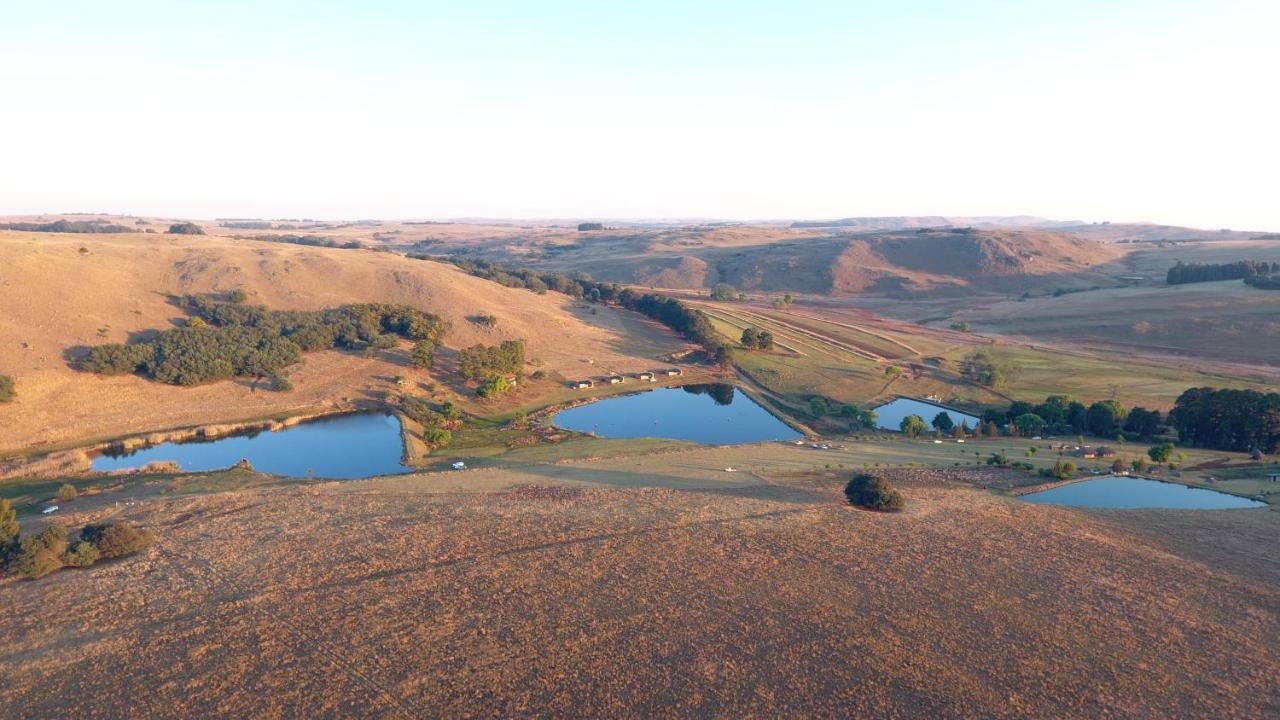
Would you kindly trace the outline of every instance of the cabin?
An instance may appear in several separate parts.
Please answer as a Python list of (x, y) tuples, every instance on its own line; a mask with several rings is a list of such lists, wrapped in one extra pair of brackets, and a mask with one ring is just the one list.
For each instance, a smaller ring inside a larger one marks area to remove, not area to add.
[(594, 387), (594, 382), (591, 380), (578, 380), (570, 383), (570, 387), (574, 389), (588, 389)]
[(611, 385), (623, 383), (625, 379), (622, 375), (612, 375), (605, 378), (606, 382)]
[(645, 371), (647, 372), (641, 372), (636, 375), (638, 380), (643, 381), (653, 382), (655, 379), (654, 373)]
[(674, 377), (682, 375), (682, 370), (679, 368), (669, 368), (660, 372), (664, 374), (668, 377)]
[(1085, 459), (1099, 459), (1115, 457), (1117, 453), (1114, 449), (1106, 446), (1100, 446), (1096, 448), (1085, 447), (1077, 451), (1077, 455)]

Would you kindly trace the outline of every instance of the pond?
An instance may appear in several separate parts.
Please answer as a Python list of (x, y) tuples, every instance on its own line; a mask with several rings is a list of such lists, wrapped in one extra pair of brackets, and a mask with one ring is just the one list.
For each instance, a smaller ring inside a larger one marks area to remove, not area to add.
[(1225, 493), (1173, 483), (1130, 477), (1108, 476), (1101, 478), (1073, 483), (1048, 490), (1021, 496), (1022, 500), (1035, 503), (1065, 505), (1081, 507), (1127, 509), (1151, 508), (1172, 509), (1226, 509), (1264, 507), (1265, 503)]
[(734, 444), (799, 438), (799, 434), (746, 395), (727, 384), (699, 384), (665, 388), (607, 399), (562, 411), (554, 417), (553, 423), (559, 427), (609, 438), (669, 438), (708, 444)]
[(153, 462), (176, 461), (182, 470), (191, 472), (225, 469), (246, 458), (257, 471), (287, 476), (350, 479), (405, 472), (409, 469), (401, 465), (402, 445), (400, 422), (394, 415), (378, 412), (339, 415), (307, 422), (277, 432), (261, 431), (203, 441), (161, 444), (126, 454), (102, 455), (93, 459), (92, 470), (103, 471), (139, 468)]
[(963, 422), (971, 429), (977, 426), (979, 418), (973, 415), (959, 412), (936, 404), (904, 397), (899, 398), (872, 409), (879, 415), (875, 424), (878, 428), (896, 431), (900, 430), (902, 420), (911, 415), (916, 415), (922, 418), (927, 426), (932, 427), (932, 422), (939, 412), (946, 412), (953, 424), (958, 426)]

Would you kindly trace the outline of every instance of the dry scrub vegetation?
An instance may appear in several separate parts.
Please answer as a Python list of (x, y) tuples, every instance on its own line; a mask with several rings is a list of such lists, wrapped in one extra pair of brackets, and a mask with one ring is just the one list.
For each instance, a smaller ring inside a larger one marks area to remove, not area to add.
[[(95, 715), (307, 717), (514, 716), (650, 717), (656, 715), (880, 717), (1274, 717), (1279, 710), (1280, 565), (1269, 551), (1280, 536), (1280, 517), (1272, 511), (1095, 513), (1021, 503), (974, 488), (991, 482), (992, 469), (886, 471), (907, 501), (902, 513), (867, 513), (847, 507), (836, 474), (785, 471), (811, 457), (798, 449), (770, 448), (718, 449), (228, 493), (158, 501), (129, 512), (157, 531), (156, 545), (134, 560), (57, 575), (36, 583), (0, 582), (1, 626), (0, 705), (33, 716)], [(756, 471), (720, 472), (727, 457), (735, 457)]]

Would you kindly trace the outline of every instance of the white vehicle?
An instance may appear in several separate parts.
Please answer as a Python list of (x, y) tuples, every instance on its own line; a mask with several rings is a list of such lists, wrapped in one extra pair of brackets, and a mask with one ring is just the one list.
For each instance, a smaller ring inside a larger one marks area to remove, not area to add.
[(736, 472), (736, 469), (732, 467), (727, 467), (723, 469), (726, 472)]
[(53, 505), (42, 510), (42, 513), (47, 515), (57, 511), (60, 507), (57, 505)]
[(957, 439), (956, 442), (959, 443), (965, 443), (965, 439)]
[(466, 467), (465, 463), (461, 461), (455, 462), (451, 464), (452, 470), (464, 470)]
[(932, 440), (934, 444), (941, 444), (944, 442), (943, 441), (939, 439)]

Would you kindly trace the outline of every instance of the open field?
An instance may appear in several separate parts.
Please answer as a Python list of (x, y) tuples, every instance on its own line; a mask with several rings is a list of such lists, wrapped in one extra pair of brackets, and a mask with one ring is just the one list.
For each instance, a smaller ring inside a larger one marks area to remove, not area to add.
[(1280, 626), (1280, 565), (1268, 550), (1280, 536), (1280, 515), (1270, 510), (1211, 512), (1089, 512), (1019, 503), (974, 488), (1000, 479), (987, 470), (894, 470), (909, 507), (897, 516), (860, 512), (842, 506), (838, 480), (809, 470), (815, 450), (772, 445), (675, 452), (155, 499), (119, 511), (156, 528), (158, 543), (141, 556), (32, 582), (0, 581), (0, 595), (11, 619), (0, 627), (3, 705), (39, 715), (146, 713), (163, 718), (217, 713), (254, 716), (555, 715), (642, 717), (658, 714), (863, 716), (1036, 717), (1063, 715), (1268, 717), (1280, 709), (1276, 639)]
[(1280, 366), (1280, 292), (1253, 289), (1237, 280), (1177, 285), (1146, 285), (1069, 294), (1056, 298), (1034, 298), (1022, 302), (1000, 301), (955, 313), (954, 319), (969, 321), (976, 331), (1130, 353), (1175, 357), (1181, 359), (1200, 358), (1276, 369)]
[[(1266, 388), (1271, 374), (1266, 368), (1236, 367), (1217, 371), (1200, 367), (1201, 363), (1162, 361), (1140, 355), (1124, 355), (1012, 340), (904, 323), (856, 310), (804, 304), (789, 310), (766, 308), (757, 303), (714, 303), (695, 301), (710, 312), (718, 330), (734, 341), (746, 325), (771, 331), (782, 346), (799, 352), (742, 352), (736, 362), (757, 382), (799, 406), (816, 394), (865, 408), (898, 395), (941, 397), (946, 402), (971, 407), (1008, 404), (1011, 399), (1038, 401), (1051, 394), (1065, 393), (1087, 401), (1115, 398), (1127, 406), (1141, 405), (1166, 411), (1187, 387), (1201, 386)], [(979, 348), (1018, 369), (1004, 386), (990, 389), (967, 381), (958, 374), (965, 356)], [(884, 375), (891, 364), (911, 370), (896, 378)]]
[[(593, 312), (574, 307), (566, 296), (509, 289), (462, 273), (449, 266), (365, 250), (344, 250), (198, 236), (134, 235), (78, 235), (0, 231), (0, 371), (17, 379), (18, 401), (0, 406), (0, 453), (153, 430), (264, 417), (305, 408), (339, 407), (380, 400), (395, 389), (398, 375), (428, 382), (435, 378), (407, 366), (407, 348), (379, 351), (370, 358), (358, 353), (327, 351), (307, 354), (303, 364), (287, 369), (294, 391), (275, 393), (243, 379), (181, 389), (132, 376), (101, 377), (75, 371), (70, 364), (84, 346), (122, 341), (148, 330), (171, 327), (184, 316), (168, 301), (168, 295), (246, 290), (250, 301), (276, 309), (317, 309), (355, 302), (403, 303), (442, 315), (453, 324), (443, 343), (450, 349), (523, 337), (532, 367), (569, 377), (649, 369), (660, 363), (656, 358), (686, 345), (659, 326), (604, 307)], [(466, 318), (485, 313), (497, 318), (496, 327), (484, 327)], [(519, 393), (512, 403), (534, 404), (540, 398)], [(545, 392), (559, 389), (547, 382)], [(440, 353), (447, 364), (450, 350)]]

